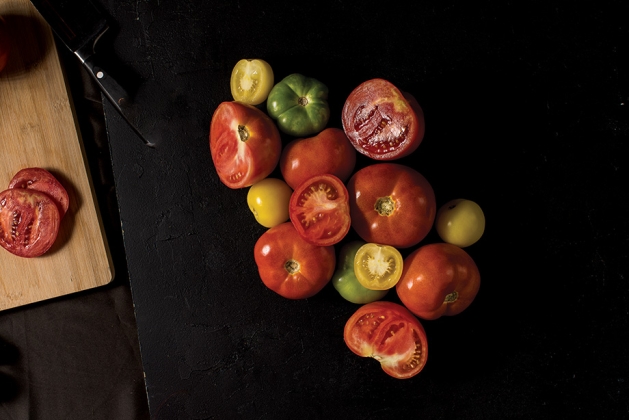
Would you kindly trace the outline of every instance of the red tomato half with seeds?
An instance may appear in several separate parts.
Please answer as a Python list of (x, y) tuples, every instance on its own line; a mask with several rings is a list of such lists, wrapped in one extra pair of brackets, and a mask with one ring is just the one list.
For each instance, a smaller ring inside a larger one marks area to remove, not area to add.
[(56, 203), (47, 195), (36, 190), (17, 188), (13, 188), (0, 192), (0, 245), (8, 251), (18, 256), (28, 258), (37, 257), (48, 251), (57, 238), (61, 217)]
[(305, 241), (296, 231), (292, 223), (287, 222), (271, 228), (261, 235), (254, 247), (254, 256), (261, 280), (270, 289), (282, 296), (289, 299), (302, 299), (311, 297), (323, 289), (330, 280), (334, 272), (336, 261), (334, 247), (322, 247), (313, 245)]
[(357, 151), (371, 158), (378, 160), (394, 160), (408, 155), (417, 149), (423, 139), (425, 131), (425, 124), (423, 112), (418, 102), (412, 95), (402, 92), (389, 81), (382, 79), (373, 79), (362, 83), (351, 92), (345, 102), (342, 113), (342, 123), (345, 132)]
[(36, 190), (44, 193), (51, 197), (56, 203), (62, 218), (65, 214), (69, 206), (69, 197), (67, 192), (61, 183), (57, 180), (55, 176), (45, 169), (35, 167), (33, 168), (25, 168), (16, 173), (9, 184), (9, 188), (19, 188)]
[(281, 153), (281, 140), (279, 132), (275, 124), (264, 112), (253, 106), (237, 102), (222, 102), (212, 116), (209, 139), (211, 155), (215, 168), (221, 181), (230, 188), (235, 189), (248, 187), (270, 175), (278, 164)]
[(351, 351), (362, 357), (371, 357), (380, 362), (383, 370), (389, 375), (395, 378), (402, 379), (410, 378), (418, 374), (425, 366), (428, 354), (428, 345), (425, 331), (419, 320), (404, 307), (396, 303), (385, 301), (376, 301), (362, 306), (349, 318), (344, 329), (344, 341)]
[(334, 175), (326, 174), (310, 178), (298, 186), (292, 194), (289, 204), (289, 216), (299, 235), (309, 243), (319, 246), (329, 246), (340, 242), (348, 232), (351, 226), (350, 212), (348, 191), (342, 181)]

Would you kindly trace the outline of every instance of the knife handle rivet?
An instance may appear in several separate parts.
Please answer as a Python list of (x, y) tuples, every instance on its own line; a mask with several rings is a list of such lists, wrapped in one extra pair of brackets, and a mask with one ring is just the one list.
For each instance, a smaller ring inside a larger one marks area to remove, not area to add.
[(102, 71), (98, 71), (96, 74), (96, 76), (98, 79), (102, 79), (104, 77), (104, 73)]

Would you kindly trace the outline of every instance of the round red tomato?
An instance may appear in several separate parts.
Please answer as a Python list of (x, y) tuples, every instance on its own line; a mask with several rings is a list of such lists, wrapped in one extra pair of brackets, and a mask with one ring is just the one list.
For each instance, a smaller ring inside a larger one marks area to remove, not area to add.
[(2, 71), (7, 64), (10, 48), (10, 41), (7, 28), (4, 20), (0, 15), (0, 71)]
[(294, 299), (302, 299), (310, 297), (322, 290), (332, 277), (336, 262), (334, 247), (322, 247), (313, 245), (305, 241), (297, 233), (292, 223), (287, 222), (271, 228), (261, 235), (254, 247), (254, 255), (261, 280), (267, 287), (285, 298)]
[(342, 123), (346, 134), (358, 152), (377, 160), (393, 160), (406, 156), (415, 151), (423, 139), (425, 131), (425, 125), (423, 112), (418, 102), (412, 95), (402, 92), (389, 81), (381, 79), (373, 79), (362, 83), (351, 92), (345, 102), (342, 113)]
[(326, 174), (309, 178), (294, 190), (289, 203), (289, 216), (295, 228), (301, 237), (314, 245), (321, 246), (329, 246), (340, 242), (348, 232), (351, 226), (350, 212), (348, 192), (342, 181), (334, 175)]
[(9, 188), (19, 188), (36, 190), (44, 193), (51, 197), (56, 203), (61, 216), (64, 216), (69, 206), (69, 197), (67, 191), (59, 181), (48, 171), (42, 168), (25, 168), (16, 173), (9, 184)]
[(438, 318), (444, 315), (456, 315), (463, 311), (472, 303), (478, 292), (480, 285), (480, 273), (473, 259), (460, 247), (446, 243), (435, 243), (422, 246), (414, 251), (405, 258), (402, 276), (396, 286), (397, 294), (404, 305), (412, 312), (420, 318), (431, 320)]
[(278, 164), (281, 152), (281, 140), (279, 132), (275, 124), (264, 112), (253, 106), (237, 102), (222, 102), (212, 116), (209, 139), (211, 155), (215, 168), (221, 181), (230, 188), (235, 189), (248, 187), (265, 178), (273, 171)]
[(343, 131), (337, 128), (326, 128), (314, 137), (297, 139), (292, 141), (285, 146), (280, 159), (280, 170), (287, 184), (294, 189), (308, 179), (317, 175), (330, 174), (334, 175), (344, 182), (349, 178), (354, 169), (356, 162), (356, 151)]
[(380, 362), (383, 370), (390, 376), (400, 379), (406, 379), (414, 376), (420, 372), (426, 364), (428, 353), (428, 345), (425, 331), (419, 320), (412, 315), (407, 309), (396, 303), (384, 301), (376, 301), (362, 306), (349, 318), (344, 329), (344, 340), (351, 351), (362, 357), (371, 357)]
[(56, 204), (49, 196), (39, 191), (19, 188), (13, 188), (0, 192), (0, 245), (10, 252), (18, 256), (30, 258), (40, 256), (50, 249), (57, 237), (61, 218)]
[(436, 212), (436, 202), (434, 192), (428, 181), (417, 171), (407, 166), (391, 163), (378, 163), (363, 168), (355, 173), (349, 181), (347, 187), (350, 197), (351, 220), (352, 226), (364, 241), (404, 248), (416, 245), (427, 235), (432, 228)]

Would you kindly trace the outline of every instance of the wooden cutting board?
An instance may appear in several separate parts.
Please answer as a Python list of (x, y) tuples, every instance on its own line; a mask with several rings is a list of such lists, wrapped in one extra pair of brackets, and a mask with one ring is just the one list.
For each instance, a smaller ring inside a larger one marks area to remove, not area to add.
[(12, 42), (8, 65), (0, 74), (0, 191), (6, 189), (14, 174), (24, 167), (42, 167), (53, 173), (67, 189), (70, 196), (69, 210), (62, 220), (58, 237), (52, 248), (41, 257), (28, 259), (15, 256), (0, 247), (0, 311), (108, 284), (114, 278), (113, 266), (101, 221), (79, 131), (70, 97), (51, 30), (28, 0), (0, 0), (0, 14), (4, 19)]

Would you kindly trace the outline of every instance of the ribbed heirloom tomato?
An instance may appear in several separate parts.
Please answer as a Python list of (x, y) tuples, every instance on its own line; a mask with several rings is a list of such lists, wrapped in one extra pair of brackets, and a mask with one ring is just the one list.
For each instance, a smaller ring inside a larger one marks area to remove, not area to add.
[(353, 228), (364, 241), (393, 246), (397, 248), (406, 248), (418, 244), (430, 231), (434, 222), (436, 211), (436, 203), (433, 189), (425, 177), (415, 170), (403, 165), (391, 163), (379, 163), (364, 167), (355, 173), (349, 181), (347, 187), (350, 197), (351, 221)]
[(402, 379), (410, 378), (418, 374), (425, 366), (428, 354), (428, 345), (425, 330), (417, 318), (401, 305), (386, 301), (376, 301), (362, 306), (349, 318), (344, 328), (344, 341), (350, 350), (361, 357), (370, 357), (379, 361), (383, 370), (389, 375), (395, 378)]

